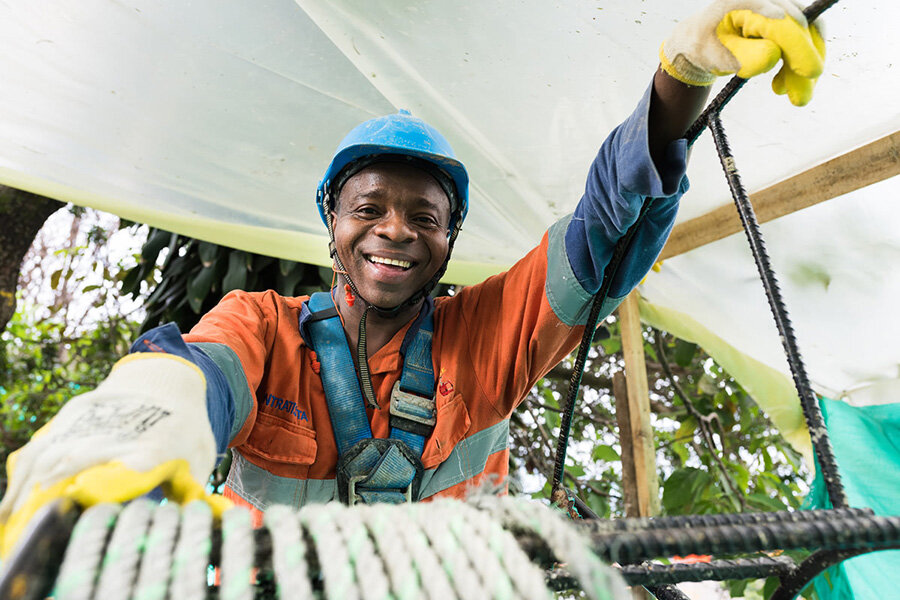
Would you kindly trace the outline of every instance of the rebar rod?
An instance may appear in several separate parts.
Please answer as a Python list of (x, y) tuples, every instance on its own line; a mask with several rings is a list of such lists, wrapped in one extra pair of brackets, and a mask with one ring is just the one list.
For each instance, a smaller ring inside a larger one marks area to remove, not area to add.
[(572, 371), (561, 418), (560, 431), (556, 450), (554, 470), (551, 489), (555, 491), (562, 488), (567, 449), (575, 406), (589, 350), (598, 325), (600, 311), (611, 287), (613, 279), (631, 244), (632, 239), (644, 217), (652, 205), (652, 199), (648, 199), (643, 205), (635, 222), (617, 243), (613, 250), (613, 254), (605, 270), (601, 286), (594, 296), (586, 322), (585, 328)]
[(683, 592), (673, 585), (662, 585), (658, 586), (651, 586), (644, 588), (658, 600), (691, 600)]
[[(768, 600), (793, 600), (812, 580), (818, 574), (825, 569), (844, 560), (866, 553), (866, 549), (848, 549), (844, 550), (822, 550), (814, 553), (808, 557), (791, 573), (781, 578), (781, 584)], [(884, 549), (900, 549), (899, 545)]]
[(857, 517), (781, 523), (746, 524), (643, 531), (592, 534), (593, 547), (600, 557), (609, 562), (632, 564), (659, 557), (682, 556), (691, 554), (710, 555), (732, 555), (770, 550), (813, 549), (857, 549), (878, 550), (900, 544), (900, 517), (863, 516)]
[(751, 203), (742, 183), (718, 113), (709, 117), (709, 125), (724, 172), (742, 223), (778, 330), (809, 431), (815, 455), (822, 473), (829, 499), (834, 508), (847, 507), (847, 501), (821, 411), (811, 386), (799, 349), (791, 322), (776, 278), (773, 271), (762, 234)]
[(580, 528), (588, 530), (593, 534), (605, 534), (613, 532), (656, 530), (663, 529), (679, 529), (697, 527), (710, 527), (732, 525), (803, 522), (833, 519), (861, 518), (875, 515), (870, 508), (845, 508), (843, 509), (823, 509), (813, 510), (725, 514), (689, 515), (666, 517), (617, 519), (611, 520), (593, 520), (578, 524)]
[(782, 576), (790, 573), (798, 567), (792, 558), (784, 556), (773, 557), (764, 556), (755, 558), (741, 558), (689, 564), (680, 563), (668, 564), (653, 563), (640, 565), (626, 565), (621, 568), (622, 575), (628, 585), (639, 585), (650, 586), (662, 584), (674, 584), (683, 582), (720, 581), (735, 579), (763, 578), (773, 576)]

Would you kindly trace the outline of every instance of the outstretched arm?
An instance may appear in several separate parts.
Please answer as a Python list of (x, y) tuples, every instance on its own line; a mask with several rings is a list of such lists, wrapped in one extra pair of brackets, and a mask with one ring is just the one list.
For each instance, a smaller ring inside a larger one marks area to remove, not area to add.
[(666, 149), (671, 142), (682, 137), (701, 112), (709, 95), (710, 86), (692, 86), (677, 80), (659, 68), (654, 77), (651, 94), (648, 129), (648, 142), (651, 157), (657, 169), (661, 169)]
[[(547, 282), (558, 317), (571, 325), (582, 320), (585, 303), (599, 290), (616, 246), (638, 219), (643, 207), (648, 209), (630, 242), (629, 250), (613, 274), (605, 309), (609, 311), (641, 280), (656, 259), (671, 230), (681, 195), (688, 189), (685, 173), (687, 144), (682, 137), (701, 111), (717, 76), (735, 74), (748, 79), (783, 63), (771, 86), (777, 94), (786, 94), (792, 103), (802, 106), (811, 99), (813, 87), (822, 70), (824, 43), (816, 26), (809, 26), (795, 0), (717, 0), (700, 12), (680, 22), (660, 50), (660, 69), (655, 73), (652, 84), (630, 117), (608, 136), (589, 171), (585, 192), (565, 230), (565, 259), (554, 259), (558, 252), (547, 255), (553, 271), (561, 273), (559, 285)], [(551, 229), (551, 249), (560, 247), (553, 243), (560, 232)], [(565, 285), (575, 279), (582, 290)]]

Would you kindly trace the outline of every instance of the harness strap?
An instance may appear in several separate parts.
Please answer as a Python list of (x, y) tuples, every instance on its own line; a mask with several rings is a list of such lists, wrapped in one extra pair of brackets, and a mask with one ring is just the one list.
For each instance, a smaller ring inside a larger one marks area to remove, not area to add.
[[(312, 315), (307, 329), (312, 337), (313, 346), (321, 366), (320, 374), (325, 392), (331, 421), (339, 455), (345, 454), (348, 450), (361, 441), (372, 437), (371, 429), (364, 406), (362, 395), (342, 326), (337, 312), (334, 307), (330, 294), (321, 292), (312, 295), (308, 305)], [(323, 315), (327, 310), (334, 313)]]
[(430, 303), (411, 327), (400, 349), (405, 349), (402, 374), (392, 391), (390, 405), (390, 438), (386, 440), (373, 439), (359, 382), (339, 316), (329, 293), (320, 292), (312, 295), (307, 305), (311, 314), (305, 324), (313, 348), (321, 365), (320, 372), (339, 455), (337, 474), (339, 495), (346, 502), (402, 502), (416, 499), (423, 469), (420, 461), (426, 439), (433, 430), (436, 419), (434, 395), (435, 383), (431, 354), (433, 319)]

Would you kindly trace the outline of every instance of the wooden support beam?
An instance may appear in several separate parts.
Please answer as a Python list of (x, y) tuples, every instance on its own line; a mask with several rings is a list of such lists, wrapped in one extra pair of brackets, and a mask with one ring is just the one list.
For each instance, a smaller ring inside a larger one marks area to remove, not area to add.
[(616, 418), (619, 431), (619, 442), (622, 467), (622, 482), (624, 513), (627, 518), (640, 517), (636, 474), (634, 461), (633, 440), (631, 434), (631, 421), (626, 378), (624, 372), (618, 371), (613, 374), (612, 381), (612, 388), (615, 401)]
[(638, 294), (636, 290), (627, 296), (618, 309), (617, 315), (619, 319), (625, 367), (630, 431), (620, 431), (620, 436), (630, 435), (635, 468), (635, 477), (638, 495), (638, 516), (651, 516), (659, 513), (658, 483), (655, 456), (655, 443), (650, 421), (649, 395), (642, 333), (638, 305)]
[[(749, 196), (760, 224), (766, 222), (900, 174), (900, 130), (876, 141), (856, 149), (755, 193)], [(742, 231), (741, 223), (734, 205), (728, 204), (676, 226), (660, 255), (659, 260), (670, 258)]]

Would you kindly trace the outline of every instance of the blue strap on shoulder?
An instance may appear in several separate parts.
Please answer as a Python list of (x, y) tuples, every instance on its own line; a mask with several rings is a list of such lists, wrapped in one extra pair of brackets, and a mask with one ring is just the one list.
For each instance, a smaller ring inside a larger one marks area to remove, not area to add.
[[(339, 316), (329, 293), (319, 292), (309, 297), (308, 306), (311, 314), (305, 328), (312, 338), (311, 343), (321, 365), (320, 371), (339, 454), (343, 454), (362, 440), (370, 439), (372, 435), (359, 382)], [(432, 361), (433, 315), (429, 310), (410, 339), (403, 341), (406, 348), (402, 374), (392, 393), (390, 438), (405, 442), (417, 457), (421, 457), (426, 438), (433, 428), (435, 415), (434, 400), (435, 381)]]
[(329, 413), (339, 454), (342, 455), (357, 443), (372, 436), (359, 383), (340, 319), (329, 293), (317, 292), (310, 297), (308, 305), (312, 314), (307, 326), (312, 339), (313, 348), (321, 365), (320, 373), (329, 409)]
[(406, 350), (401, 378), (392, 393), (390, 410), (391, 414), (391, 426), (390, 437), (405, 442), (420, 458), (424, 448), (425, 439), (434, 427), (435, 419), (435, 405), (434, 400), (435, 380), (432, 362), (433, 314), (429, 312), (415, 332)]

